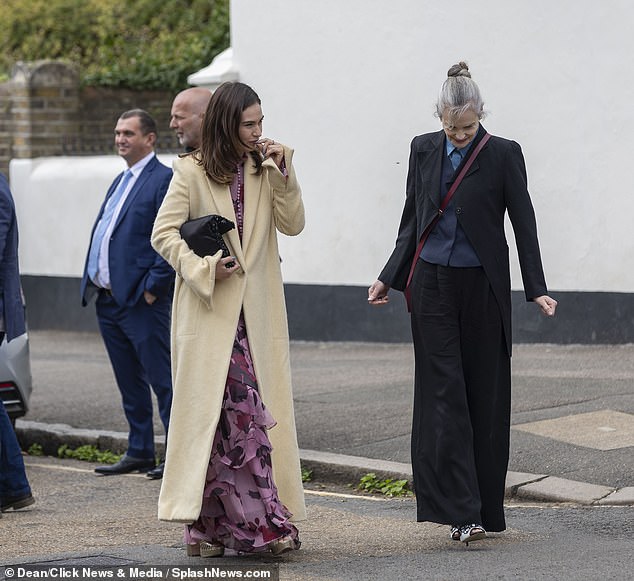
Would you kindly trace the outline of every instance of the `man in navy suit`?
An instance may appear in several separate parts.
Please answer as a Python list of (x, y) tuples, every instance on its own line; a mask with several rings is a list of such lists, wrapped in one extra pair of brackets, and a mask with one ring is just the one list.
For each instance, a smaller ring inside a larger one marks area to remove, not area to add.
[(110, 187), (93, 228), (81, 286), (82, 305), (86, 306), (92, 296), (96, 294), (96, 311), (100, 329), (122, 398), (123, 407), (129, 426), (128, 449), (122, 459), (114, 465), (98, 467), (94, 470), (101, 474), (123, 474), (135, 471), (147, 471), (152, 478), (162, 477), (162, 466), (156, 467), (155, 458), (151, 388), (157, 397), (159, 414), (167, 433), (172, 395), (170, 356), (170, 312), (174, 278), (174, 271), (150, 246), (150, 237), (154, 221), (171, 179), (172, 171), (157, 160), (153, 149), (158, 134), (156, 123), (148, 113), (139, 108), (121, 114), (115, 129), (115, 145), (120, 156), (126, 161), (128, 169), (117, 177)]
[[(9, 341), (26, 332), (24, 307), (20, 282), (18, 258), (18, 230), (14, 202), (6, 178), (0, 173), (0, 344), (5, 337)], [(34, 503), (18, 440), (4, 405), (0, 400), (0, 515), (9, 509), (18, 510)]]

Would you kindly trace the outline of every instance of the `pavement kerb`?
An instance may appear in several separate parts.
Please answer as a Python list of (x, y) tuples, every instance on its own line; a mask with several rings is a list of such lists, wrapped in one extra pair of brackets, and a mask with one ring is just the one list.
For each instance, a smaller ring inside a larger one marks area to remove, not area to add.
[[(582, 505), (619, 506), (634, 505), (634, 487), (615, 488), (570, 480), (548, 475), (512, 472), (508, 471), (507, 475), (505, 493), (507, 499), (553, 503), (572, 503)], [(303, 469), (311, 470), (314, 481), (343, 485), (356, 484), (365, 474), (374, 473), (380, 479), (391, 478), (412, 481), (412, 472), (410, 464), (310, 450), (300, 450), (300, 458)], [(17, 419), (16, 430), (23, 449), (28, 450), (32, 444), (39, 444), (46, 455), (56, 456), (59, 447), (64, 444), (73, 449), (83, 445), (90, 445), (117, 453), (124, 453), (127, 447), (127, 433), (101, 430), (80, 429), (64, 424), (50, 424)], [(158, 456), (164, 453), (164, 437), (156, 437), (156, 448)]]

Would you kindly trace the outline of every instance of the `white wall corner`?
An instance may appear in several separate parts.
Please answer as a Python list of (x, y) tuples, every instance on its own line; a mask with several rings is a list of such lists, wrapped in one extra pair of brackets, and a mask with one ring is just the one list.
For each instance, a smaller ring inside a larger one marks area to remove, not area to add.
[(188, 84), (208, 88), (213, 91), (221, 84), (228, 81), (239, 81), (239, 71), (233, 59), (233, 49), (230, 47), (217, 55), (208, 66), (188, 76)]

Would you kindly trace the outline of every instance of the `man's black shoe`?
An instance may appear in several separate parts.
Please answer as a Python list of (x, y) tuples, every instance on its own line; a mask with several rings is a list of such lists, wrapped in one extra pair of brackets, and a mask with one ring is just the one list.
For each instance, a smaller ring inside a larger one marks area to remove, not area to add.
[(147, 472), (147, 476), (151, 479), (162, 479), (163, 477), (165, 463), (163, 462), (151, 470)]
[(11, 509), (18, 510), (34, 504), (35, 500), (30, 492), (27, 494), (15, 497), (7, 497), (3, 498), (0, 506), (0, 510), (4, 512)]
[(124, 455), (119, 462), (112, 465), (100, 466), (95, 468), (96, 473), (104, 475), (116, 475), (125, 474), (133, 472), (144, 472), (153, 468), (156, 465), (154, 459), (142, 459)]

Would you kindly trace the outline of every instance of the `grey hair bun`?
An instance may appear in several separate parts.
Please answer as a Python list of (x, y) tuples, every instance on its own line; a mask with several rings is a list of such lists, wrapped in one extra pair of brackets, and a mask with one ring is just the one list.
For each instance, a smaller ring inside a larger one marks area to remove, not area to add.
[(449, 119), (455, 118), (461, 115), (468, 109), (473, 110), (481, 119), (483, 116), (483, 101), (478, 86), (472, 78), (467, 64), (461, 61), (450, 68), (448, 72), (448, 77), (442, 85), (436, 105), (436, 115), (442, 119), (444, 115)]
[(448, 77), (462, 77), (460, 76), (471, 78), (471, 75), (469, 71), (468, 65), (464, 62), (461, 61), (450, 68), (447, 74)]

